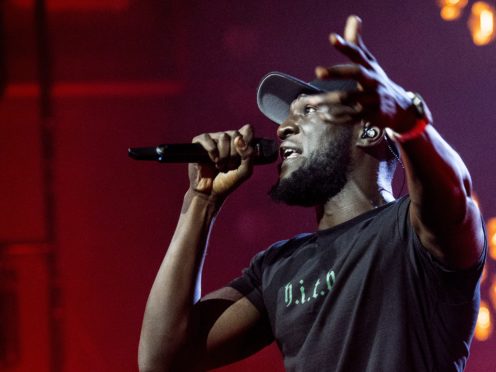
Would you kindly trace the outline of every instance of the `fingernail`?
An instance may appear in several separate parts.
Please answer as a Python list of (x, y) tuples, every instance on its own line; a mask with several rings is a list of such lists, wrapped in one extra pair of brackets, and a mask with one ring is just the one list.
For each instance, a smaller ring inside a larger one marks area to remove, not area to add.
[(322, 78), (328, 76), (328, 70), (321, 66), (317, 66), (315, 70), (315, 74), (316, 74), (318, 78)]
[(238, 145), (241, 149), (245, 149), (247, 145), (246, 144), (246, 143), (243, 138), (244, 137), (239, 136), (238, 139)]
[(337, 42), (340, 42), (338, 43), (343, 44), (345, 42), (343, 38), (338, 34), (335, 34), (335, 35)]

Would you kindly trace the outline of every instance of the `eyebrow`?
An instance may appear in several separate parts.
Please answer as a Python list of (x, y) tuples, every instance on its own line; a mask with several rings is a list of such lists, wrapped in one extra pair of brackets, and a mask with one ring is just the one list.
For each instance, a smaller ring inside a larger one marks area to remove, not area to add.
[(308, 94), (302, 93), (301, 93), (292, 101), (289, 107), (290, 110), (294, 109), (295, 104), (297, 104), (300, 99), (310, 96)]

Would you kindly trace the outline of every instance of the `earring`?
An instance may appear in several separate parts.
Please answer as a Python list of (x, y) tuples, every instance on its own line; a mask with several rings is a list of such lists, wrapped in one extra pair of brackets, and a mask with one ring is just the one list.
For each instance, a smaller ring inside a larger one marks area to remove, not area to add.
[(375, 138), (377, 135), (377, 131), (375, 129), (371, 128), (364, 128), (361, 138), (365, 139), (366, 138)]

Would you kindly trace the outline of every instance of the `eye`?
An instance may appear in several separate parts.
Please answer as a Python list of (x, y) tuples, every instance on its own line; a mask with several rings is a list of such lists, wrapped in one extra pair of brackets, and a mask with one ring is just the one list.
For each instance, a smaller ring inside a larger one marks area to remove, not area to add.
[(306, 115), (311, 114), (317, 112), (317, 107), (315, 106), (310, 105), (306, 105), (304, 108), (304, 114)]

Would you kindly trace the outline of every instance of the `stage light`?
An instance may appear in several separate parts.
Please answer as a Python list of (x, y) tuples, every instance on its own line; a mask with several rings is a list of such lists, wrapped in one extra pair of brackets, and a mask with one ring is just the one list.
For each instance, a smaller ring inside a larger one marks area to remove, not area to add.
[(479, 341), (485, 341), (491, 336), (493, 326), (492, 323), (491, 315), (488, 304), (484, 301), (481, 301), (479, 312), (476, 325), (474, 337)]
[(493, 278), (491, 285), (489, 289), (489, 297), (491, 301), (493, 309), (496, 309), (496, 275), (494, 275)]
[(486, 225), (488, 243), (489, 247), (489, 256), (494, 260), (496, 260), (496, 217), (495, 219), (494, 217), (489, 219)]
[[(468, 25), (472, 38), (474, 44), (480, 46), (490, 43), (495, 37), (495, 14), (496, 12), (495, 7), (483, 1), (478, 1), (472, 4)], [(469, 0), (437, 0), (437, 4), (441, 8), (440, 13), (441, 18), (446, 21), (453, 21), (459, 19), (463, 13), (463, 9), (467, 6)]]
[(458, 19), (461, 15), (463, 9), (467, 4), (469, 0), (438, 0), (438, 4), (441, 9), (440, 14), (442, 19), (448, 21), (452, 21)]
[(446, 6), (450, 6), (457, 7), (461, 9), (465, 7), (467, 5), (468, 1), (469, 0), (438, 0), (438, 6), (442, 8), (442, 7)]
[(474, 44), (479, 46), (486, 45), (494, 39), (495, 35), (494, 25), (495, 17), (495, 11), (494, 7), (482, 1), (480, 1), (473, 4), (468, 24)]
[(486, 263), (483, 268), (483, 270), (481, 276), (480, 282), (481, 284), (484, 283), (487, 277), (487, 272), (488, 268), (487, 267), (487, 263)]
[(450, 21), (458, 19), (461, 15), (461, 9), (457, 7), (451, 6), (443, 6), (445, 7), (441, 8), (440, 14), (442, 19), (446, 21)]

